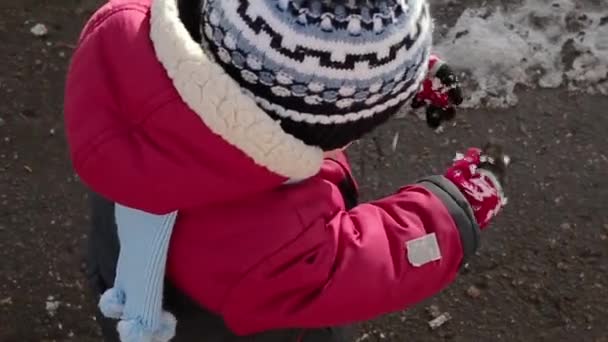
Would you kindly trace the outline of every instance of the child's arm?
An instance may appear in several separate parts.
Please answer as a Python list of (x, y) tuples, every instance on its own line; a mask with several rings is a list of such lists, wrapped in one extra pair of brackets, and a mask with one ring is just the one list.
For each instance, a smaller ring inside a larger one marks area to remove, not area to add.
[[(239, 333), (245, 334), (256, 331), (290, 327), (320, 327), (345, 324), (372, 318), (384, 313), (402, 310), (437, 293), (453, 281), (467, 257), (473, 255), (479, 244), (479, 224), (484, 227), (502, 206), (502, 197), (495, 182), (470, 166), (480, 164), (478, 150), (471, 150), (465, 159), (456, 162), (444, 176), (432, 177), (402, 189), (392, 196), (370, 203), (360, 205), (349, 211), (340, 210), (317, 217), (302, 215), (302, 222), (306, 229), (300, 237), (257, 267), (234, 288), (221, 311), (228, 324)], [(474, 209), (468, 203), (479, 198)]]

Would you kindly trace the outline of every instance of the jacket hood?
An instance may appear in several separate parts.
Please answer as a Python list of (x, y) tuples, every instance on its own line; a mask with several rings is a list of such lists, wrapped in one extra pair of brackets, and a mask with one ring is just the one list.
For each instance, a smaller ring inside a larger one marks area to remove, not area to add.
[(93, 15), (83, 31), (73, 57), (66, 82), (65, 101), (66, 130), (71, 157), (77, 174), (94, 191), (120, 204), (158, 214), (238, 199), (278, 187), (287, 180), (309, 178), (319, 172), (323, 159), (323, 152), (318, 148), (309, 146), (283, 131), (280, 126), (260, 109), (252, 99), (243, 94), (237, 84), (203, 52), (201, 47), (192, 39), (179, 18), (176, 0), (111, 0)]
[(150, 34), (157, 57), (166, 70), (180, 96), (211, 130), (252, 158), (258, 164), (267, 168), (271, 171), (288, 178), (300, 179), (309, 177), (318, 172), (322, 159), (322, 151), (318, 148), (306, 145), (301, 141), (283, 131), (279, 123), (266, 114), (253, 100), (242, 92), (239, 85), (218, 65), (205, 54), (200, 45), (194, 41), (180, 19), (176, 0), (152, 0)]

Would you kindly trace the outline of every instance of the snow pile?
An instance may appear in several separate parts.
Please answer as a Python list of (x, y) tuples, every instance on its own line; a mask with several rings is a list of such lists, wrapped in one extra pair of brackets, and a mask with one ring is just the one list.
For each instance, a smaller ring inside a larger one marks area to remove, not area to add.
[(608, 95), (608, 5), (601, 8), (583, 8), (578, 0), (524, 0), (522, 5), (512, 10), (483, 8), (466, 9), (453, 27), (436, 42), (436, 51), (456, 69), (464, 72), (462, 78), (469, 95), (464, 107), (477, 107), (481, 105), (492, 107), (507, 107), (517, 104), (517, 98), (513, 91), (518, 84), (533, 87), (553, 88), (563, 86), (573, 91), (581, 91)]

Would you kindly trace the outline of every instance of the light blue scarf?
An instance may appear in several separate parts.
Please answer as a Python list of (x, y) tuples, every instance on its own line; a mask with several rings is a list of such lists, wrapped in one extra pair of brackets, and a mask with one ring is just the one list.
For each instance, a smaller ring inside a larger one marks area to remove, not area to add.
[(172, 314), (162, 309), (162, 298), (166, 263), (170, 238), (177, 215), (177, 211), (164, 215), (155, 215), (116, 204), (115, 212), (120, 248), (114, 287), (106, 291), (101, 297), (98, 307), (107, 318), (120, 319), (117, 328), (122, 342), (166, 342), (175, 336), (176, 320)]

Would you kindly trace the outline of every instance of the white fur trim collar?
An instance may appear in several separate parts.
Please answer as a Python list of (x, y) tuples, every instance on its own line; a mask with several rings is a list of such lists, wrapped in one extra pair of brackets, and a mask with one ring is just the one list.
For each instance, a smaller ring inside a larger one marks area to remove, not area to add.
[(241, 92), (239, 85), (227, 75), (221, 67), (207, 57), (200, 46), (193, 40), (180, 20), (176, 0), (153, 0), (151, 11), (151, 30), (150, 35), (157, 57), (166, 70), (181, 98), (201, 119), (212, 131), (253, 159), (255, 163), (281, 176), (292, 179), (303, 179), (315, 175), (320, 169), (324, 154), (320, 148), (309, 146), (296, 138), (284, 132), (278, 122), (274, 120), (256, 105), (255, 101)]

